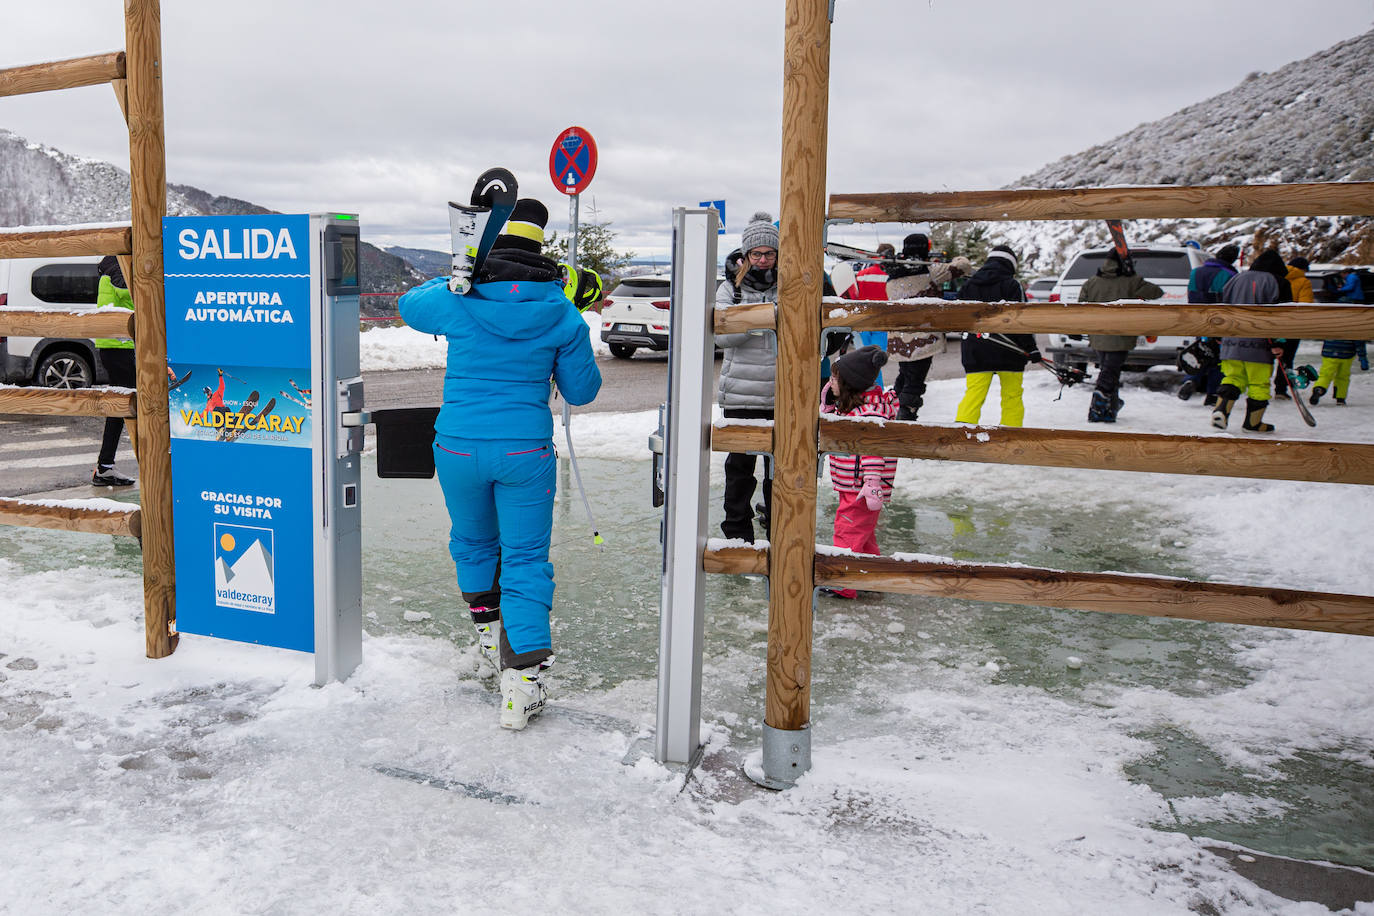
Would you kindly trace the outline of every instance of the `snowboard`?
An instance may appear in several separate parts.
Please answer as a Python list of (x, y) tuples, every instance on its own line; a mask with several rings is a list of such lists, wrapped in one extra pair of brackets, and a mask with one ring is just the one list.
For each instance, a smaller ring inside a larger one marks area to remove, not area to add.
[[(260, 396), (258, 391), (254, 389), (243, 403), (240, 409), (236, 413), (242, 420), (250, 416), (258, 401)], [(232, 441), (231, 433), (235, 432), (226, 426), (220, 429), (217, 436), (219, 441)], [(225, 410), (226, 416), (233, 415), (232, 412)]]
[[(270, 398), (268, 402), (255, 414), (251, 417), (255, 421), (259, 421), (276, 407), (276, 398)], [(248, 430), (240, 426), (239, 428), (231, 430), (226, 430), (227, 434), (225, 441), (231, 442), (235, 440)], [(247, 419), (248, 415), (251, 411), (252, 407), (246, 407), (246, 409), (240, 411), (239, 415), (242, 422)], [(254, 398), (252, 403), (256, 404), (256, 399)]]
[(1306, 385), (1306, 379), (1284, 362), (1281, 357), (1276, 357), (1276, 363), (1278, 370), (1284, 373), (1289, 385), (1290, 399), (1296, 406), (1303, 420), (1309, 426), (1314, 428), (1317, 424), (1303, 397), (1302, 392)]
[(184, 384), (190, 377), (193, 371), (189, 370), (186, 373), (173, 381), (169, 381), (168, 389), (169, 393)]
[(468, 205), (449, 201), (449, 211), (452, 246), (452, 264), (448, 287), (452, 292), (462, 295), (471, 290), (473, 276), (477, 273), (515, 207), (518, 189), (516, 180), (509, 170), (502, 168), (492, 168), (483, 173), (475, 185)]

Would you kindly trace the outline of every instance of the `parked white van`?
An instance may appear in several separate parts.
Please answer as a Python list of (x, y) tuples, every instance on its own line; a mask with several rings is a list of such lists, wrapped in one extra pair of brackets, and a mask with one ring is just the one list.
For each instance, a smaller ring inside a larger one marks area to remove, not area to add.
[[(1130, 255), (1138, 275), (1162, 288), (1165, 295), (1157, 303), (1186, 303), (1190, 273), (1205, 262), (1209, 254), (1195, 247), (1150, 245), (1130, 248)], [(1112, 248), (1083, 249), (1071, 259), (1055, 287), (1061, 303), (1077, 303), (1084, 282), (1098, 272)], [(1157, 365), (1174, 365), (1178, 353), (1193, 339), (1170, 336), (1149, 343), (1142, 337), (1127, 359), (1124, 369), (1142, 371)], [(1096, 353), (1089, 345), (1085, 335), (1050, 334), (1047, 354), (1058, 365), (1085, 368), (1096, 361)]]
[[(99, 284), (98, 258), (91, 257), (0, 260), (0, 309), (95, 309)], [(104, 382), (106, 378), (93, 339), (0, 337), (0, 382), (61, 388), (81, 388)]]

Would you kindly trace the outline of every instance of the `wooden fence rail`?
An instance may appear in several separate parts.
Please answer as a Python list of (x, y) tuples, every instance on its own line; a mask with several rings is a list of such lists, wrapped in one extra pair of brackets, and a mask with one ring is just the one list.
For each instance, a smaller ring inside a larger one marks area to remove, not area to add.
[(10, 259), (17, 258), (68, 257), (106, 255), (129, 255), (132, 251), (132, 229), (130, 225), (106, 225), (78, 226), (59, 229), (24, 229), (0, 231), (0, 258)]
[[(1195, 581), (1154, 576), (1076, 572), (1019, 566), (966, 563), (951, 560), (843, 555), (818, 547), (814, 555), (815, 585), (989, 602), (1002, 602), (1045, 607), (1332, 632), (1368, 636), (1374, 635), (1374, 597)], [(767, 573), (768, 547), (723, 547), (708, 543), (702, 563), (707, 572), (745, 574)]]
[[(846, 300), (829, 297), (820, 303), (821, 326), (865, 330), (1030, 333), (1118, 334), (1139, 335), (1297, 337), (1311, 339), (1374, 339), (1374, 307), (1346, 305), (1237, 305), (1141, 303), (988, 303), (972, 301), (915, 300), (902, 302)], [(714, 329), (717, 334), (775, 329), (773, 304), (761, 303), (715, 310)]]
[(88, 505), (67, 501), (40, 501), (0, 497), (0, 524), (15, 525), (101, 534), (141, 537), (141, 512), (137, 505)]
[(28, 415), (53, 415), (133, 418), (137, 416), (135, 392), (129, 388), (95, 387), (70, 390), (34, 387), (16, 387), (0, 386), (0, 413)]
[(121, 51), (4, 69), (0, 71), (0, 97), (11, 96), (101, 84), (124, 79), (126, 75), (126, 54)]
[[(1374, 444), (1171, 435), (1032, 428), (930, 425), (904, 422), (885, 423), (822, 416), (818, 433), (818, 451), (839, 454), (872, 454), (893, 457), (1155, 473), (1374, 485)], [(721, 452), (768, 453), (772, 451), (772, 429), (765, 425), (736, 423), (726, 419), (712, 429), (712, 450)]]
[(1338, 182), (1328, 183), (1267, 185), (1168, 186), (933, 192), (831, 194), (828, 218), (870, 222), (1061, 220), (1118, 219), (1193, 219), (1219, 217), (1260, 217), (1344, 215), (1374, 216), (1374, 182)]
[(112, 309), (107, 311), (71, 310), (0, 310), (0, 337), (14, 336), (88, 338), (132, 338), (134, 334), (134, 312), (123, 309)]

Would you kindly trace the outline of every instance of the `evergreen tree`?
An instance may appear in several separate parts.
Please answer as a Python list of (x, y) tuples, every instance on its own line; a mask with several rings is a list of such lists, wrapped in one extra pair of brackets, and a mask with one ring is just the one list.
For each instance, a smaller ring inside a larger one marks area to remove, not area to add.
[[(625, 268), (636, 253), (632, 251), (617, 252), (613, 246), (615, 234), (611, 228), (611, 221), (593, 221), (579, 222), (577, 253), (578, 267), (594, 269), (607, 284)], [(569, 239), (554, 232), (548, 233), (543, 246), (543, 254), (558, 262), (568, 262)]]
[(947, 261), (959, 256), (966, 256), (976, 268), (984, 262), (993, 243), (988, 237), (986, 224), (976, 223), (945, 223), (931, 229), (932, 250), (944, 252)]

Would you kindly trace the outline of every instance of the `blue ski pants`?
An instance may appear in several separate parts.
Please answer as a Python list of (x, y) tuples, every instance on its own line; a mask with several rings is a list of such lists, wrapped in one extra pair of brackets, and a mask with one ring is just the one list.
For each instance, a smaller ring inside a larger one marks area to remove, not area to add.
[(436, 470), (451, 520), (449, 550), (455, 564), (459, 587), (467, 598), (494, 591), (501, 610), (503, 663), (508, 667), (527, 667), (546, 659), (552, 653), (549, 617), (554, 590), (553, 566), (549, 559), (556, 477), (556, 458), (551, 440), (480, 440), (440, 437), (434, 444)]

